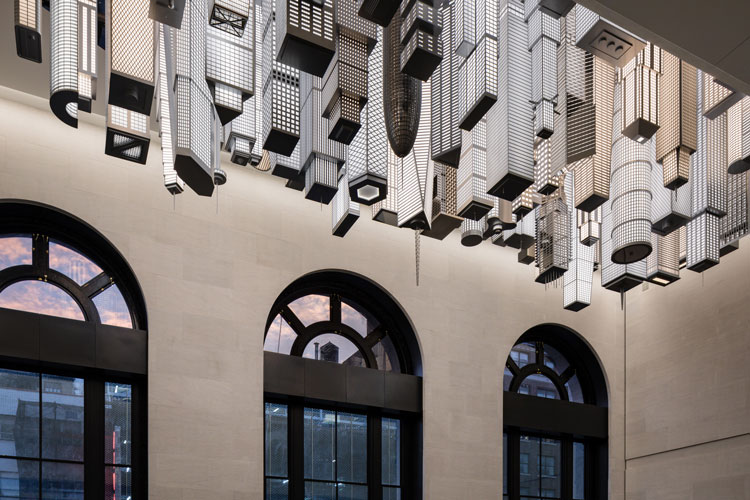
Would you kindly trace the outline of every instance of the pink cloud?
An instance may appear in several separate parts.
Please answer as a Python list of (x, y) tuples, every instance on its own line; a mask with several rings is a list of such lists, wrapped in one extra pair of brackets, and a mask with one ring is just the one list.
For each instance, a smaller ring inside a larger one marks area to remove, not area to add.
[(2, 237), (0, 240), (0, 269), (18, 265), (30, 265), (32, 262), (32, 245), (30, 237)]
[(102, 272), (101, 268), (80, 253), (63, 245), (56, 242), (50, 241), (49, 246), (49, 267), (61, 272), (75, 281), (79, 286), (84, 284)]
[(321, 295), (309, 295), (300, 298), (289, 304), (290, 308), (305, 326), (321, 321), (327, 321), (330, 317), (330, 297)]
[(14, 283), (0, 293), (0, 307), (79, 320), (84, 320), (84, 315), (77, 303), (63, 290), (47, 282), (30, 280)]

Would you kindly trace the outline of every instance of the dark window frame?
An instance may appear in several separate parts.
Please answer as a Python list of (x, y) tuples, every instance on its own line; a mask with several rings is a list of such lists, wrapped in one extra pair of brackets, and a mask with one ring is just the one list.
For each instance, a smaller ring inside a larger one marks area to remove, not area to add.
[[(523, 425), (503, 425), (504, 441), (507, 445), (504, 455), (508, 458), (503, 470), (507, 477), (507, 492), (503, 495), (506, 500), (521, 500), (520, 481), (521, 474), (520, 453), (520, 439), (522, 435), (560, 440), (562, 446), (560, 460), (556, 471), (560, 477), (561, 494), (559, 500), (573, 500), (574, 442), (582, 443), (584, 447), (584, 498), (574, 500), (603, 500), (607, 499), (608, 460), (606, 431), (603, 435), (601, 425), (592, 425), (589, 435), (585, 425), (583, 433), (570, 433), (569, 419), (585, 422), (599, 423), (606, 414), (607, 401), (606, 386), (600, 366), (590, 349), (575, 332), (559, 325), (547, 324), (532, 328), (516, 341), (516, 345), (525, 342), (534, 343), (536, 357), (521, 369), (509, 355), (505, 364), (513, 376), (506, 393), (512, 393), (514, 405), (504, 405), (504, 421), (517, 423), (529, 421), (526, 415), (530, 412), (548, 411), (553, 415), (564, 406), (566, 413), (566, 422), (555, 423), (555, 418), (545, 419), (554, 424), (543, 430)], [(551, 400), (535, 395), (519, 394), (528, 375), (542, 374), (549, 378), (557, 390), (560, 400)], [(557, 349), (570, 365), (560, 374), (546, 365), (544, 351), (545, 342)], [(578, 378), (584, 398), (584, 403), (568, 403), (568, 393), (565, 385), (575, 374)], [(541, 479), (541, 454), (538, 463), (528, 464), (528, 468), (538, 466)], [(591, 407), (599, 407), (599, 411), (592, 413)], [(527, 498), (542, 498), (534, 495)]]
[[(85, 222), (61, 210), (41, 203), (23, 200), (3, 199), (0, 203), (0, 235), (33, 235), (32, 264), (8, 267), (0, 272), (0, 292), (15, 282), (31, 279), (46, 281), (64, 290), (80, 305), (85, 321), (0, 308), (0, 330), (3, 340), (0, 344), (0, 368), (46, 374), (80, 378), (84, 380), (84, 498), (94, 500), (104, 499), (106, 466), (104, 456), (105, 426), (104, 387), (107, 382), (129, 384), (132, 388), (131, 410), (133, 443), (140, 443), (130, 448), (133, 500), (146, 500), (148, 495), (147, 414), (147, 320), (145, 304), (140, 286), (132, 270), (118, 250), (101, 234)], [(51, 238), (84, 255), (104, 271), (84, 285), (79, 285), (66, 275), (49, 268), (49, 242)], [(102, 324), (92, 298), (116, 283), (130, 313), (132, 329)], [(44, 332), (59, 331), (76, 337), (58, 339), (60, 343), (70, 343), (69, 349), (84, 352), (72, 362), (69, 353), (41, 353), (38, 346), (45, 340)], [(122, 362), (112, 361), (111, 354), (113, 350), (121, 353), (126, 359)]]

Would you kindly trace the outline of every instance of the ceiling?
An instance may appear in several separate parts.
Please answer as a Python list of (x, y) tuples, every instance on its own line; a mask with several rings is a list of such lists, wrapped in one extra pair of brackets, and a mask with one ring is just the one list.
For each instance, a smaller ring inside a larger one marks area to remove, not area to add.
[[(720, 0), (713, 2), (701, 0), (580, 0), (580, 4), (584, 5), (617, 24), (677, 55), (744, 93), (750, 95), (750, 0)], [(48, 99), (49, 93), (49, 12), (44, 9), (42, 14), (43, 37), (43, 64), (38, 64), (22, 59), (16, 56), (13, 23), (13, 1), (0, 1), (0, 17), (6, 25), (0, 32), (0, 65), (0, 85)], [(94, 114), (104, 114), (105, 89), (103, 74), (98, 82), (97, 99), (94, 103)], [(103, 68), (104, 50), (98, 49), (99, 68)]]

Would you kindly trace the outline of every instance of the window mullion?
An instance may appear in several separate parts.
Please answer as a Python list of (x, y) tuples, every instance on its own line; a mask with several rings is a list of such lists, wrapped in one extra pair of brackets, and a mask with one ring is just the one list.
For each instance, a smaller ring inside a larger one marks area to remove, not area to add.
[(32, 265), (40, 277), (46, 278), (49, 268), (49, 238), (45, 235), (36, 233), (32, 235)]
[(305, 483), (304, 472), (304, 410), (303, 406), (291, 403), (288, 407), (288, 454), (287, 458), (288, 462), (289, 486), (288, 494), (290, 500), (304, 500)]
[(368, 467), (367, 476), (368, 500), (382, 500), (383, 496), (382, 475), (382, 421), (380, 416), (370, 412), (368, 415), (368, 448), (367, 459)]
[(84, 381), (84, 497), (88, 499), (104, 498), (104, 464), (105, 458), (104, 447), (104, 385), (102, 380), (87, 378)]
[(573, 496), (573, 442), (571, 438), (565, 438), (562, 440), (561, 455), (561, 463), (559, 472), (561, 480), (561, 498), (564, 500), (571, 500)]

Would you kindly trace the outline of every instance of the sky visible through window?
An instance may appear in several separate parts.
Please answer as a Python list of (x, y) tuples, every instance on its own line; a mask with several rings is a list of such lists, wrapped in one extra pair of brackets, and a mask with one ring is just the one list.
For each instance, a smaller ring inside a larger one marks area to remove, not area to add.
[[(75, 300), (62, 288), (41, 280), (27, 280), (11, 284), (0, 292), (0, 307), (79, 320), (85, 320), (84, 314)], [(102, 269), (82, 254), (58, 242), (49, 241), (49, 267), (67, 276), (79, 285), (83, 285), (101, 273)], [(132, 322), (128, 307), (117, 285), (112, 285), (93, 298), (103, 324), (132, 328)], [(32, 264), (32, 238), (27, 235), (0, 237), (0, 270), (15, 266)]]

